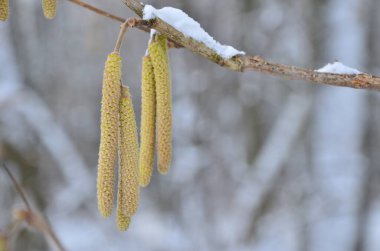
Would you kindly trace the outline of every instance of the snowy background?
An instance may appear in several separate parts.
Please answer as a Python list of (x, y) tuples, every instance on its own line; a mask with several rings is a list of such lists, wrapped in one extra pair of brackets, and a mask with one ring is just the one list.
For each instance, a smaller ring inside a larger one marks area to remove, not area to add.
[[(380, 93), (281, 80), (267, 75), (231, 72), (183, 49), (170, 49), (173, 89), (174, 131), (174, 149), (172, 169), (167, 176), (154, 175), (151, 185), (142, 191), (139, 209), (126, 233), (118, 233), (114, 217), (104, 220), (98, 215), (96, 200), (96, 170), (99, 139), (100, 97), (104, 60), (113, 48), (120, 24), (62, 0), (58, 4), (57, 17), (52, 21), (44, 20), (39, 1), (17, 0), (10, 3), (10, 21), (0, 24), (0, 159), (5, 161), (21, 182), (36, 207), (46, 215), (68, 251), (138, 250), (165, 251), (179, 250), (284, 251), (378, 251), (380, 247), (380, 123)], [(251, 54), (257, 54), (275, 62), (318, 69), (336, 59), (363, 72), (380, 75), (380, 0), (191, 0), (153, 0), (145, 2), (158, 8), (171, 6), (182, 9), (199, 22), (216, 40)], [(141, 59), (145, 52), (149, 34), (131, 29), (122, 50), (124, 82), (130, 85), (136, 112), (140, 114), (140, 85)], [(13, 210), (24, 207), (4, 171), (0, 173), (0, 234), (11, 221)], [(18, 234), (14, 250), (50, 250), (49, 245), (37, 231), (27, 228)], [(135, 16), (119, 1), (87, 0), (93, 4), (122, 17)]]

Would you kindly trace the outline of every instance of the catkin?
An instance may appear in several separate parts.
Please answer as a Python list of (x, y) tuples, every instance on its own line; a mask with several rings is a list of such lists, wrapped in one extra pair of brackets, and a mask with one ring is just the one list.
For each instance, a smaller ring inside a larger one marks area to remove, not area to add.
[(101, 115), (101, 132), (98, 167), (97, 193), (98, 201), (98, 207), (100, 212), (103, 217), (107, 217), (112, 214), (114, 197), (114, 182), (115, 184), (114, 168), (117, 155), (118, 134), (119, 116), (120, 87), (121, 69), (121, 57), (116, 53), (110, 53), (105, 64), (102, 94)]
[[(120, 115), (119, 138), (119, 171), (118, 192), (117, 205), (118, 215), (118, 225), (122, 225), (124, 217), (122, 216), (130, 217), (137, 211), (139, 192), (139, 181), (138, 158), (138, 142), (137, 129), (131, 96), (130, 95), (128, 87), (124, 86), (122, 88), (122, 94), (120, 102)], [(121, 222), (119, 222), (120, 217)]]
[(0, 20), (2, 21), (6, 21), (8, 19), (9, 13), (9, 4), (8, 0), (0, 0)]
[(149, 45), (149, 52), (154, 70), (155, 81), (156, 85), (157, 123), (157, 141), (158, 163), (158, 169), (161, 174), (167, 173), (170, 167), (171, 157), (172, 131), (171, 95), (170, 71), (167, 50), (167, 38), (163, 35), (156, 35), (152, 40), (152, 41)]
[(56, 13), (56, 0), (42, 0), (42, 5), (44, 16), (48, 19), (53, 19), (55, 17)]
[(0, 235), (0, 251), (7, 251), (8, 249), (8, 242), (7, 244), (8, 238), (6, 236), (2, 235)]
[(131, 217), (126, 216), (125, 214), (120, 211), (120, 209), (118, 209), (117, 216), (117, 227), (119, 231), (125, 231), (127, 230), (129, 226), (131, 221)]
[(156, 128), (155, 124), (156, 116), (156, 96), (154, 75), (153, 68), (151, 60), (149, 56), (144, 56), (142, 63), (142, 90), (141, 97), (142, 95), (141, 107), (141, 132), (140, 139), (141, 137), (140, 150), (139, 164), (140, 176), (139, 181), (141, 186), (145, 187), (150, 183), (151, 175), (152, 175), (154, 158), (155, 144), (155, 133)]

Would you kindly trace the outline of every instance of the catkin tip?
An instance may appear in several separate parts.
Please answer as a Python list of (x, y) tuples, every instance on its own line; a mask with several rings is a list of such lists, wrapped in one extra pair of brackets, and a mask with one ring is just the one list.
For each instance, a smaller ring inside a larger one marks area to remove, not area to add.
[(131, 217), (126, 216), (126, 215), (120, 212), (118, 212), (117, 219), (117, 226), (118, 230), (122, 232), (122, 231), (126, 231), (127, 230), (129, 226), (131, 221)]
[(98, 206), (98, 211), (99, 209), (100, 214), (103, 218), (107, 218), (111, 216), (112, 214), (112, 208), (102, 207), (103, 206)]
[(150, 183), (150, 179), (148, 180), (142, 180), (140, 179), (139, 183), (140, 187), (144, 187), (143, 188), (147, 187)]
[(170, 168), (170, 165), (169, 164), (163, 165), (165, 164), (158, 164), (158, 170), (160, 174), (165, 175), (167, 174)]
[(8, 19), (9, 15), (9, 4), (8, 0), (0, 0), (0, 21), (6, 21)]
[(56, 0), (42, 0), (42, 5), (43, 11), (45, 18), (49, 19), (53, 19), (55, 17), (56, 13)]

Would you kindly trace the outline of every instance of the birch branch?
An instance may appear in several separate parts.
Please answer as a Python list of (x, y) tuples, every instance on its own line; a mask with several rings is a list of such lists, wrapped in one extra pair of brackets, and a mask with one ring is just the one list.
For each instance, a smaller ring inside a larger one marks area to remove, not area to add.
[[(380, 77), (370, 75), (366, 73), (354, 75), (348, 74), (322, 73), (309, 69), (293, 66), (274, 63), (268, 61), (259, 56), (240, 55), (227, 59), (222, 58), (221, 56), (212, 49), (206, 46), (205, 44), (188, 37), (159, 18), (155, 18), (146, 23), (147, 26), (156, 30), (165, 35), (177, 44), (186, 48), (196, 54), (200, 55), (213, 62), (221, 66), (231, 70), (241, 72), (254, 71), (276, 76), (288, 80), (301, 80), (321, 84), (325, 84), (335, 86), (349, 87), (359, 89), (367, 89), (380, 91)], [(136, 0), (121, 0), (125, 5), (139, 16), (142, 17), (143, 13), (144, 4)]]

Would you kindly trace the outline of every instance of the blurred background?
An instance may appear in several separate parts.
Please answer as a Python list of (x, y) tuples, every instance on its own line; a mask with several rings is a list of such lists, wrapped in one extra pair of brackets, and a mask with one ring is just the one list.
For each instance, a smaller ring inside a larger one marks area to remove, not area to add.
[[(5, 162), (21, 183), (33, 203), (49, 220), (58, 237), (68, 251), (85, 250), (170, 250), (343, 251), (377, 251), (380, 247), (380, 113), (380, 94), (375, 91), (366, 91), (285, 80), (253, 72), (243, 74), (229, 71), (183, 49), (170, 49), (173, 90), (174, 148), (172, 167), (168, 175), (162, 176), (155, 171), (150, 187), (141, 190), (139, 209), (126, 234), (116, 231), (115, 216), (103, 220), (97, 211), (96, 189), (101, 89), (104, 62), (108, 53), (112, 52), (120, 24), (64, 0), (58, 1), (57, 17), (51, 22), (43, 18), (40, 0), (10, 0), (10, 20), (0, 24), (0, 160)], [(172, 6), (182, 9), (197, 20), (216, 40), (275, 62), (317, 69), (335, 60), (368, 73), (380, 76), (380, 1), (374, 0), (161, 0), (145, 1), (155, 7)], [(145, 52), (149, 35), (135, 29), (128, 31), (122, 51), (123, 63), (123, 81), (131, 87), (138, 125), (140, 120), (140, 91), (141, 59)], [(6, 233), (14, 210), (26, 208), (6, 174), (0, 170), (0, 233)], [(12, 250), (51, 250), (43, 236), (25, 224), (25, 228), (12, 235), (14, 242)], [(126, 18), (136, 16), (119, 1), (87, 0), (87, 2), (112, 13)]]

